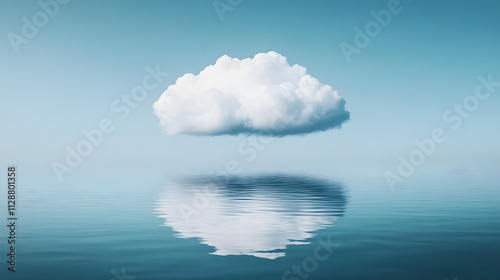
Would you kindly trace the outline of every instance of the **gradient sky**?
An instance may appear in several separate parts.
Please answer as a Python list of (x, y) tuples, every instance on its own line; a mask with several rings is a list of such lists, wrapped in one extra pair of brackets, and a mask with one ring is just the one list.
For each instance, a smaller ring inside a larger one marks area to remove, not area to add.
[[(27, 174), (46, 177), (49, 182), (58, 182), (50, 166), (53, 161), (64, 162), (66, 145), (74, 147), (83, 137), (81, 130), (96, 128), (103, 117), (111, 118), (117, 127), (67, 178), (81, 174), (145, 174), (152, 170), (174, 174), (198, 174), (220, 169), (231, 159), (241, 162), (244, 172), (279, 171), (340, 174), (351, 170), (383, 176), (384, 171), (397, 169), (399, 155), (407, 156), (415, 147), (414, 140), (429, 137), (433, 129), (441, 126), (449, 137), (425, 163), (425, 168), (455, 167), (499, 169), (500, 115), (500, 87), (455, 131), (442, 118), (444, 112), (474, 92), (480, 76), (492, 75), (494, 80), (500, 81), (499, 1), (401, 1), (402, 12), (393, 16), (390, 23), (348, 64), (339, 46), (343, 42), (353, 44), (355, 26), (362, 28), (373, 19), (369, 12), (387, 8), (388, 1), (244, 1), (220, 20), (211, 1), (70, 1), (26, 44), (20, 46), (17, 55), (6, 36), (10, 31), (21, 35), (22, 17), (30, 19), (40, 8), (36, 1), (4, 1), (0, 2), (0, 62), (0, 128), (0, 150), (2, 167), (15, 162)], [(158, 126), (159, 120), (152, 112), (152, 105), (176, 78), (186, 73), (197, 73), (224, 54), (242, 59), (267, 51), (275, 51), (287, 57), (290, 64), (300, 64), (322, 83), (332, 85), (346, 101), (346, 107), (351, 113), (351, 120), (340, 129), (308, 135), (280, 138), (271, 143), (250, 163), (236, 150), (246, 136), (195, 137), (191, 136), (165, 136)], [(170, 75), (122, 121), (110, 109), (110, 103), (143, 82), (147, 66), (157, 66)]]

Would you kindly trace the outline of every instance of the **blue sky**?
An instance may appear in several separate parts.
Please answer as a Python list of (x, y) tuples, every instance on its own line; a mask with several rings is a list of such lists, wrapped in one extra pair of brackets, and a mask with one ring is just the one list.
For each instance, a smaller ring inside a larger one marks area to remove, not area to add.
[[(3, 165), (15, 163), (30, 173), (44, 175), (51, 181), (57, 181), (51, 166), (52, 161), (64, 161), (67, 146), (75, 146), (83, 137), (81, 130), (96, 128), (102, 118), (110, 118), (117, 127), (67, 178), (79, 174), (166, 172), (170, 174), (208, 173), (234, 159), (243, 163), (244, 172), (284, 171), (319, 172), (337, 174), (353, 170), (382, 176), (384, 171), (397, 168), (399, 155), (405, 156), (415, 148), (414, 140), (429, 137), (434, 128), (442, 127), (449, 137), (422, 166), (436, 168), (465, 167), (498, 169), (500, 130), (500, 89), (480, 104), (478, 109), (455, 131), (442, 118), (443, 113), (473, 93), (478, 83), (478, 77), (492, 75), (494, 81), (500, 81), (500, 19), (497, 14), (500, 4), (496, 1), (401, 1), (402, 12), (392, 15), (390, 24), (382, 29), (348, 64), (339, 46), (343, 42), (353, 44), (355, 26), (362, 28), (373, 19), (369, 11), (387, 9), (388, 1), (244, 1), (220, 19), (211, 1), (87, 1), (73, 0), (66, 4), (16, 53), (6, 35), (12, 32), (20, 35), (24, 17), (31, 19), (41, 8), (36, 1), (1, 1), (0, 11), (2, 39), (0, 43), (0, 124), (2, 128), (0, 151)], [(245, 140), (244, 136), (195, 137), (191, 136), (166, 136), (158, 126), (159, 120), (153, 113), (152, 105), (176, 78), (186, 73), (196, 74), (224, 54), (242, 59), (267, 51), (275, 51), (287, 57), (290, 64), (300, 64), (322, 83), (332, 85), (346, 101), (346, 109), (351, 112), (351, 120), (340, 129), (308, 135), (280, 138), (271, 143), (250, 163), (236, 148)], [(110, 109), (110, 103), (143, 82), (147, 66), (156, 67), (170, 74), (122, 121)]]

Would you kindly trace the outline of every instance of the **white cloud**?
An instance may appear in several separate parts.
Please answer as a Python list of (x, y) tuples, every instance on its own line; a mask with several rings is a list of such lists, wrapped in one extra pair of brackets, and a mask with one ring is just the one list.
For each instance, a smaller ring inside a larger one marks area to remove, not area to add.
[(306, 68), (299, 65), (289, 66), (286, 57), (274, 52), (256, 54), (255, 57), (241, 60), (224, 55), (217, 60), (215, 64), (207, 67), (197, 75), (189, 73), (182, 76), (162, 94), (158, 101), (153, 104), (154, 110), (167, 134), (208, 135), (236, 135), (241, 133), (274, 136), (281, 136), (297, 134), (303, 134), (337, 128), (349, 119), (349, 112), (344, 109), (345, 102), (331, 86), (322, 84), (315, 78), (307, 74)]

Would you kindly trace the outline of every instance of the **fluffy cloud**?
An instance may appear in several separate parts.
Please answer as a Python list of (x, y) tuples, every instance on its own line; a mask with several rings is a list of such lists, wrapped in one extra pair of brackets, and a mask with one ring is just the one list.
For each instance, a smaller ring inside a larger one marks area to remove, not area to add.
[(177, 79), (176, 83), (170, 86), (153, 105), (154, 111), (160, 120), (160, 126), (164, 128), (167, 134), (208, 135), (220, 135), (255, 134), (271, 136), (280, 136), (311, 133), (340, 127), (351, 116), (345, 109), (345, 102), (331, 86), (322, 84), (315, 78), (307, 74), (306, 68), (299, 65), (289, 66), (286, 57), (274, 52), (256, 54), (255, 57), (241, 60), (224, 55), (217, 60), (215, 64), (207, 67), (197, 75), (189, 73)]

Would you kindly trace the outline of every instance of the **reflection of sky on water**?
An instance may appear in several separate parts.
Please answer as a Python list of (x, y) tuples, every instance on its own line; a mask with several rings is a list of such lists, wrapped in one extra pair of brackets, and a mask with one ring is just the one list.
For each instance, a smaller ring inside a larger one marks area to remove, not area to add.
[(169, 183), (158, 200), (156, 211), (159, 217), (165, 218), (165, 225), (173, 228), (178, 238), (199, 238), (201, 243), (215, 247), (215, 255), (251, 255), (256, 257), (272, 259), (284, 256), (287, 245), (298, 244), (307, 244), (307, 239), (313, 238), (318, 230), (330, 226), (344, 213), (347, 199), (343, 186), (333, 182), (311, 177), (283, 175), (261, 176), (223, 178), (195, 177)]

